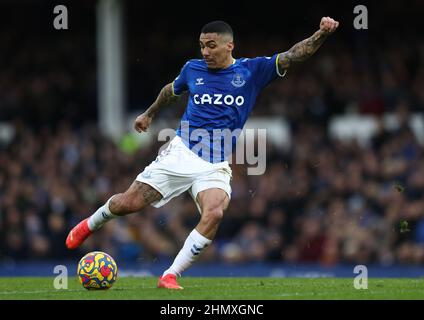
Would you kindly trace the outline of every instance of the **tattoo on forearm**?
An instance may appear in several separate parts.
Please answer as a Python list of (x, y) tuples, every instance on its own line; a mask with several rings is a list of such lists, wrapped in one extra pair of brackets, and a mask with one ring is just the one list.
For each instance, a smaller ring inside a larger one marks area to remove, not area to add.
[(319, 30), (310, 37), (294, 45), (292, 48), (285, 52), (280, 54), (278, 62), (280, 69), (286, 69), (290, 66), (292, 62), (300, 62), (305, 60), (314, 54), (324, 41), (328, 35), (323, 32)]
[(160, 108), (161, 107), (166, 105), (173, 101), (177, 100), (179, 96), (175, 96), (172, 91), (172, 84), (168, 84), (164, 87), (163, 87), (158, 96), (156, 100), (147, 111), (147, 113), (149, 117), (153, 117), (155, 114)]
[(162, 196), (159, 192), (152, 188), (151, 186), (141, 182), (137, 181), (136, 182), (138, 191), (144, 202), (148, 204), (151, 204), (152, 202), (160, 200)]

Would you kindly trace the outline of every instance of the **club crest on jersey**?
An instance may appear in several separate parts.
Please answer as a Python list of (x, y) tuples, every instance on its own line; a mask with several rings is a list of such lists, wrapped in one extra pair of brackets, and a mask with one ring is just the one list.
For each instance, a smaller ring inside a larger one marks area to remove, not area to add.
[(240, 87), (242, 87), (245, 83), (246, 82), (243, 78), (243, 75), (239, 73), (236, 73), (233, 78), (231, 82), (232, 85), (239, 88)]

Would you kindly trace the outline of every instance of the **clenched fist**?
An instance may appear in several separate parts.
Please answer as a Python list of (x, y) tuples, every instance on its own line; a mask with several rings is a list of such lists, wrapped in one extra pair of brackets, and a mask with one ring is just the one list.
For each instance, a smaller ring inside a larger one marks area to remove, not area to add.
[(320, 26), (320, 30), (327, 34), (330, 34), (334, 32), (337, 28), (339, 24), (337, 21), (329, 17), (324, 17), (321, 19)]
[(146, 132), (150, 125), (152, 121), (152, 117), (149, 117), (145, 112), (137, 117), (134, 123), (134, 129), (138, 132)]

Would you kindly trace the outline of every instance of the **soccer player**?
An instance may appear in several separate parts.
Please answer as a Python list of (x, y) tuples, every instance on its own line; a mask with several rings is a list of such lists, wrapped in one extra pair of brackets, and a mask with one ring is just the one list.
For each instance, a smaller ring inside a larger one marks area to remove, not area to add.
[[(176, 79), (163, 87), (154, 103), (142, 114), (137, 117), (134, 124), (135, 130), (141, 133), (147, 130), (158, 111), (179, 97), (185, 91), (189, 91), (189, 100), (176, 136), (154, 161), (141, 172), (125, 192), (114, 195), (92, 215), (81, 222), (71, 230), (65, 243), (69, 249), (77, 248), (89, 236), (113, 218), (141, 211), (148, 205), (159, 207), (186, 191), (191, 194), (200, 212), (200, 221), (188, 236), (182, 248), (171, 265), (158, 280), (158, 288), (182, 289), (175, 279), (194, 262), (199, 255), (213, 240), (231, 196), (231, 171), (227, 159), (234, 147), (235, 140), (232, 132), (242, 129), (255, 103), (256, 98), (262, 89), (275, 79), (284, 75), (291, 64), (305, 60), (314, 54), (328, 36), (336, 30), (339, 23), (329, 17), (322, 17), (318, 30), (310, 37), (296, 44), (288, 51), (268, 57), (246, 58), (234, 59), (232, 53), (234, 48), (232, 28), (224, 21), (215, 21), (207, 24), (202, 28), (199, 40), (200, 48), (203, 59), (194, 59), (187, 62)], [(226, 139), (225, 130), (230, 131), (230, 140)]]

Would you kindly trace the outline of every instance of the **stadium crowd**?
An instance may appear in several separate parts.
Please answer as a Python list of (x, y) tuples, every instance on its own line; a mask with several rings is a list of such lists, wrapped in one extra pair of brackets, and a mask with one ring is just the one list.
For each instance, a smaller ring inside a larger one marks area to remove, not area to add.
[[(232, 199), (215, 242), (202, 258), (231, 262), (262, 261), (317, 262), (328, 265), (344, 262), (367, 263), (424, 263), (424, 163), (423, 150), (405, 123), (393, 132), (380, 131), (367, 147), (327, 138), (325, 127), (303, 121), (294, 131), (292, 148), (286, 152), (269, 145), (267, 149), (267, 169), (265, 175), (247, 176), (245, 165), (233, 165)], [(153, 160), (160, 144), (142, 146), (135, 152), (130, 152), (101, 135), (95, 125), (86, 125), (76, 130), (64, 122), (55, 131), (47, 128), (35, 132), (16, 121), (16, 135), (12, 142), (2, 147), (0, 156), (1, 259), (54, 259), (72, 257), (90, 249), (104, 250), (127, 261), (173, 258), (191, 228), (198, 222), (198, 213), (190, 196), (181, 197), (160, 209), (150, 208), (141, 213), (114, 220), (89, 240), (79, 252), (67, 252), (63, 243), (70, 228), (106, 201), (111, 194), (123, 191), (143, 167)]]
[[(424, 147), (418, 143), (406, 120), (410, 113), (424, 111), (424, 41), (412, 33), (409, 38), (391, 33), (390, 39), (356, 39), (357, 43), (335, 38), (325, 44), (318, 54), (303, 64), (292, 68), (284, 79), (270, 85), (261, 96), (251, 116), (273, 115), (286, 118), (291, 125), (293, 143), (289, 150), (281, 150), (270, 144), (267, 149), (267, 170), (263, 176), (247, 176), (245, 165), (233, 165), (232, 199), (214, 243), (200, 258), (205, 261), (248, 262), (311, 262), (329, 265), (341, 263), (424, 264)], [(32, 259), (63, 259), (78, 257), (88, 250), (103, 250), (124, 261), (153, 261), (173, 258), (198, 220), (198, 211), (188, 194), (159, 209), (149, 208), (143, 212), (112, 221), (92, 237), (77, 251), (66, 251), (65, 239), (69, 229), (105, 202), (112, 194), (124, 191), (140, 171), (153, 160), (160, 144), (144, 145), (132, 151), (104, 136), (93, 122), (96, 116), (95, 50), (88, 35), (73, 32), (61, 38), (26, 37), (20, 39), (0, 30), (0, 50), (5, 58), (0, 60), (0, 121), (12, 124), (15, 134), (11, 141), (0, 140), (0, 261), (16, 261)], [(195, 38), (181, 37), (179, 42), (167, 47), (171, 34), (152, 32), (141, 44), (131, 37), (127, 55), (129, 92), (128, 109), (140, 111), (148, 107), (164, 84), (173, 80), (185, 60), (197, 51)], [(382, 126), (368, 145), (330, 139), (327, 134), (327, 124), (332, 115), (346, 112), (380, 115), (386, 112), (395, 112), (399, 126), (389, 131)], [(299, 34), (283, 41), (274, 35), (267, 37), (252, 35), (244, 38), (236, 54), (247, 57), (274, 53), (302, 39)], [(159, 116), (171, 119), (182, 114), (184, 104), (180, 103), (177, 108), (167, 108)], [(86, 54), (75, 54), (71, 48), (77, 48)], [(157, 53), (167, 50), (166, 56)]]

